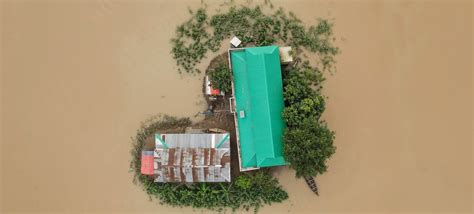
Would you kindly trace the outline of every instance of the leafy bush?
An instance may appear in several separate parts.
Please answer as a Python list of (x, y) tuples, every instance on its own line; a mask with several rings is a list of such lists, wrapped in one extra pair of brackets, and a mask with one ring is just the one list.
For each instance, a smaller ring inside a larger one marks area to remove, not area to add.
[(236, 181), (235, 183), (238, 188), (245, 190), (249, 189), (252, 185), (250, 178), (247, 176), (239, 176)]
[(212, 70), (209, 74), (210, 81), (213, 88), (216, 88), (222, 91), (227, 92), (231, 91), (231, 86), (232, 76), (230, 71), (228, 67), (225, 63), (219, 63), (216, 68)]
[(253, 174), (243, 174), (238, 177), (231, 183), (194, 183), (190, 184), (174, 183), (158, 183), (154, 182), (152, 177), (141, 174), (140, 170), (141, 164), (141, 152), (145, 145), (147, 137), (152, 136), (156, 131), (164, 132), (168, 131), (179, 132), (183, 132), (186, 127), (191, 125), (191, 121), (187, 118), (178, 118), (167, 116), (158, 116), (150, 119), (144, 122), (133, 139), (133, 146), (131, 151), (132, 157), (130, 166), (131, 170), (134, 174), (134, 182), (140, 184), (150, 197), (159, 199), (160, 203), (178, 207), (189, 206), (196, 208), (202, 208), (219, 211), (222, 211), (229, 208), (235, 210), (242, 208), (247, 210), (253, 208), (255, 212), (263, 205), (278, 202), (282, 202), (288, 198), (288, 194), (282, 189), (277, 180), (265, 171), (259, 171)]
[(235, 203), (234, 210), (241, 207), (247, 210), (253, 207), (257, 211), (261, 206), (265, 204), (269, 204), (277, 202), (282, 202), (288, 198), (287, 192), (283, 190), (280, 186), (278, 181), (265, 171), (259, 171), (254, 174), (246, 174), (240, 175), (237, 179), (236, 185), (232, 185), (230, 190), (232, 194), (230, 198), (231, 202)]

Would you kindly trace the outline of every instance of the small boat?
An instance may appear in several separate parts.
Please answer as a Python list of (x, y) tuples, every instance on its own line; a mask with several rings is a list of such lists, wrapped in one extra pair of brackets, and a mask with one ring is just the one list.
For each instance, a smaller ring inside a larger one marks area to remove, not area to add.
[(305, 176), (304, 178), (308, 186), (315, 194), (319, 196), (317, 184), (314, 178), (309, 176)]

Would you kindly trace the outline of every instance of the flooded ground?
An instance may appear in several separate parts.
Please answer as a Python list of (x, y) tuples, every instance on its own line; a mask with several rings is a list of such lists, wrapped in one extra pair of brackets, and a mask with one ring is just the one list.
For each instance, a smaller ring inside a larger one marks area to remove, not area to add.
[[(25, 1), (3, 0), (1, 4), (1, 121), (1, 206), (3, 213), (22, 212), (61, 212), (74, 213), (91, 212), (170, 213), (193, 212), (191, 208), (177, 209), (150, 202), (146, 194), (131, 182), (132, 174), (128, 172), (130, 139), (143, 119), (158, 113), (192, 117), (206, 106), (201, 94), (200, 75), (179, 75), (170, 54), (170, 42), (176, 25), (188, 17), (187, 7), (197, 8), (201, 1), (172, 1)], [(272, 1), (274, 5), (292, 11), (306, 23), (313, 23), (319, 17), (335, 19), (335, 30), (342, 53), (338, 58), (338, 72), (327, 80), (325, 92), (329, 97), (325, 118), (337, 134), (337, 152), (330, 161), (329, 172), (317, 178), (321, 197), (312, 194), (302, 179), (295, 179), (293, 171), (284, 168), (275, 172), (290, 195), (290, 201), (261, 209), (261, 213), (355, 213), (436, 212), (447, 213), (472, 211), (472, 124), (473, 118), (472, 57), (472, 3), (468, 1), (308, 1)], [(220, 1), (205, 1), (214, 5)]]

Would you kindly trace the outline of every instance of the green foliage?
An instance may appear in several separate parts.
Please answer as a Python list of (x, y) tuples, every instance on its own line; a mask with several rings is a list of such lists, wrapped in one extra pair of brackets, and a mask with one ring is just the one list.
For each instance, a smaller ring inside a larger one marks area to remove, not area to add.
[(310, 88), (310, 83), (309, 79), (304, 77), (298, 70), (289, 70), (283, 79), (284, 89), (283, 91), (284, 99), (286, 106), (288, 106), (299, 102), (308, 97), (312, 96), (314, 93), (311, 87)]
[(193, 67), (201, 61), (209, 50), (215, 52), (219, 50), (221, 42), (235, 35), (241, 40), (243, 46), (263, 46), (275, 44), (284, 44), (292, 46), (295, 49), (303, 48), (311, 52), (318, 54), (317, 60), (321, 63), (323, 70), (333, 70), (334, 56), (340, 51), (333, 44), (332, 30), (333, 24), (326, 20), (320, 19), (317, 24), (307, 27), (291, 13), (287, 14), (281, 8), (271, 14), (265, 14), (259, 6), (254, 8), (244, 7), (238, 8), (232, 7), (227, 11), (215, 14), (209, 18), (205, 10), (202, 8), (193, 13), (191, 18), (176, 29), (176, 36), (172, 41), (172, 51), (173, 56), (181, 70), (192, 73), (201, 72)]
[(230, 71), (228, 67), (225, 63), (219, 63), (216, 68), (210, 71), (209, 76), (211, 84), (213, 87), (225, 92), (228, 92), (232, 90), (231, 86), (232, 76)]
[(244, 174), (236, 178), (236, 185), (232, 185), (231, 192), (233, 193), (230, 198), (232, 203), (239, 204), (238, 208), (237, 206), (233, 207), (234, 210), (241, 207), (247, 210), (253, 207), (257, 211), (261, 206), (265, 204), (269, 204), (277, 202), (281, 202), (287, 199), (288, 195), (280, 186), (278, 181), (265, 171), (259, 171), (254, 174)]
[(239, 176), (236, 181), (235, 183), (237, 187), (241, 189), (246, 190), (250, 188), (252, 184), (250, 178), (247, 176)]
[[(283, 92), (285, 103), (285, 108), (282, 114), (284, 120), (289, 128), (290, 127), (298, 126), (306, 120), (315, 118), (319, 119), (325, 109), (325, 102), (324, 97), (320, 95), (319, 90), (315, 90), (311, 87), (314, 82), (320, 80), (311, 76), (315, 73), (308, 69), (302, 69), (294, 68), (285, 75), (284, 81), (284, 92)], [(320, 82), (318, 82), (317, 86), (320, 86)]]
[(204, 56), (207, 51), (208, 47), (206, 44), (209, 37), (210, 36), (205, 29), (207, 25), (207, 15), (205, 9), (200, 9), (195, 13), (191, 15), (193, 15), (191, 19), (181, 25), (177, 27), (176, 32), (177, 34), (175, 38), (171, 40), (173, 46), (172, 51), (174, 59), (176, 60), (178, 65), (188, 72), (201, 72), (193, 67), (199, 62)]
[(325, 107), (324, 103), (324, 99), (319, 95), (315, 95), (315, 96), (303, 99), (302, 101), (289, 106), (284, 108), (283, 114), (283, 118), (287, 126), (291, 127), (298, 126), (305, 122), (305, 121), (309, 119), (311, 120), (320, 117)]
[[(282, 115), (285, 122), (288, 127), (292, 127), (297, 126), (304, 122), (305, 120), (314, 118), (319, 119), (325, 109), (325, 101), (323, 96), (319, 92), (321, 85), (322, 79), (316, 78), (314, 74), (319, 72), (312, 72), (311, 69), (305, 68), (302, 69), (294, 68), (285, 75), (284, 81), (284, 92), (283, 92), (285, 103), (285, 108)], [(320, 87), (316, 90), (312, 89), (313, 84)]]
[(195, 208), (203, 208), (220, 211), (229, 208), (236, 210), (242, 208), (248, 210), (253, 207), (255, 211), (265, 204), (270, 204), (276, 202), (281, 202), (289, 197), (287, 194), (279, 185), (277, 180), (267, 173), (261, 171), (254, 174), (244, 174), (238, 177), (236, 184), (218, 183), (197, 183), (188, 185), (167, 183), (161, 184), (152, 182), (148, 187), (147, 192), (152, 195), (158, 197), (162, 203), (180, 207), (185, 206), (191, 206)]
[(303, 63), (300, 67), (294, 68), (286, 72), (284, 76), (284, 93), (285, 107), (282, 115), (287, 125), (284, 136), (284, 148), (286, 160), (290, 163), (290, 167), (295, 169), (297, 177), (306, 176), (315, 176), (323, 173), (327, 170), (326, 161), (336, 151), (333, 145), (333, 141), (335, 137), (334, 132), (328, 129), (325, 123), (320, 121), (320, 118), (325, 109), (325, 102), (324, 98), (321, 94), (322, 84), (324, 77), (317, 69), (313, 68), (307, 63)]
[(288, 194), (282, 189), (277, 180), (265, 171), (259, 171), (254, 174), (243, 174), (233, 180), (236, 180), (231, 183), (194, 183), (190, 184), (172, 183), (155, 183), (152, 177), (141, 174), (140, 170), (141, 164), (141, 152), (145, 145), (146, 138), (153, 135), (157, 131), (164, 133), (168, 131), (179, 132), (183, 132), (185, 128), (191, 125), (191, 121), (187, 118), (178, 118), (167, 116), (156, 116), (144, 122), (133, 139), (133, 146), (131, 152), (132, 158), (130, 166), (131, 170), (134, 174), (134, 182), (140, 184), (150, 197), (159, 199), (160, 203), (178, 207), (189, 206), (196, 208), (201, 208), (219, 211), (223, 211), (227, 209), (237, 210), (242, 208), (247, 210), (252, 208), (256, 211), (263, 205), (282, 201), (288, 199)]
[(331, 155), (335, 153), (335, 147), (332, 145), (335, 137), (335, 133), (327, 128), (326, 124), (322, 123), (319, 123), (314, 119), (303, 120), (305, 121), (297, 127), (289, 129), (287, 129), (284, 138), (285, 143), (284, 148), (287, 161), (291, 162), (291, 167), (295, 169), (297, 177), (308, 176), (315, 176), (324, 173), (327, 169), (326, 161)]

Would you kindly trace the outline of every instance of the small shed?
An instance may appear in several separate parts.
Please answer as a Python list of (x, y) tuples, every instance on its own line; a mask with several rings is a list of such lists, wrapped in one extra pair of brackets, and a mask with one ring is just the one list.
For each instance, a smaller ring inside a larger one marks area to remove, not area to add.
[(287, 47), (279, 47), (279, 51), (281, 64), (288, 64), (292, 62), (293, 62), (292, 52), (292, 48), (289, 46), (285, 46)]
[(141, 162), (141, 173), (145, 175), (153, 175), (154, 173), (154, 152), (152, 151), (142, 151)]
[(205, 94), (208, 96), (223, 96), (226, 94), (222, 91), (221, 91), (218, 89), (213, 88), (211, 83), (210, 80), (209, 76), (206, 75), (205, 78)]

